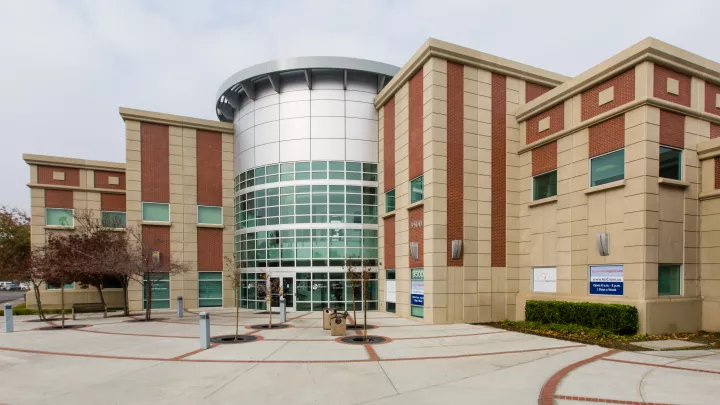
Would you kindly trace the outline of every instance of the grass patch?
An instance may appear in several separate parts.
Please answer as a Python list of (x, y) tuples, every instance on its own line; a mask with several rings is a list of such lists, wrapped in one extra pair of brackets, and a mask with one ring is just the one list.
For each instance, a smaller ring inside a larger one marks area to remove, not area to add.
[(683, 333), (656, 335), (637, 334), (621, 335), (606, 329), (589, 327), (575, 324), (544, 323), (532, 321), (506, 321), (487, 324), (486, 325), (508, 330), (566, 340), (616, 349), (631, 351), (648, 350), (631, 344), (635, 342), (654, 340), (664, 340), (674, 339), (706, 344), (698, 349), (720, 349), (720, 333), (714, 333), (701, 331), (694, 333)]

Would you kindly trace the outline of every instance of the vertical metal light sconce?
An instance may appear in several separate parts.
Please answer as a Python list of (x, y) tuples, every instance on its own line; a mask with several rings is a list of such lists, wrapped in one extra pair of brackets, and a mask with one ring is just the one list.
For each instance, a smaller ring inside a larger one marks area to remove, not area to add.
[(609, 254), (609, 234), (607, 233), (600, 233), (602, 234), (597, 234), (597, 243), (599, 254), (602, 256), (608, 256)]
[(451, 256), (452, 260), (459, 260), (462, 254), (462, 240), (452, 240), (451, 243)]
[(419, 258), (419, 246), (418, 242), (410, 242), (410, 250), (413, 260), (418, 260)]

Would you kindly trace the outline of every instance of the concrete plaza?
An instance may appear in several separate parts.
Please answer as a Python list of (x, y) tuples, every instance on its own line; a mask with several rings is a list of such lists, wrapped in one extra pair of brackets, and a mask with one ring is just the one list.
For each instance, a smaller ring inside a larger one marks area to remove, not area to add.
[[(199, 350), (198, 312), (189, 312), (181, 319), (172, 312), (154, 311), (157, 322), (128, 322), (131, 318), (84, 315), (66, 323), (88, 326), (69, 330), (35, 330), (48, 325), (31, 316), (15, 316), (15, 333), (0, 335), (0, 403), (9, 404), (222, 404), (231, 402), (253, 404), (409, 404), (482, 403), (503, 404), (585, 404), (614, 400), (618, 403), (705, 404), (716, 403), (720, 393), (720, 351), (618, 352), (599, 347), (466, 324), (429, 325), (383, 313), (369, 313), (369, 323), (377, 326), (370, 334), (386, 337), (390, 342), (373, 346), (341, 344), (322, 329), (321, 313), (290, 313), (287, 329), (255, 331), (245, 326), (267, 322), (267, 316), (247, 311), (241, 312), (241, 333), (251, 333), (260, 339), (250, 343), (216, 345), (207, 350)], [(234, 334), (234, 312), (230, 310), (211, 311), (212, 336)]]

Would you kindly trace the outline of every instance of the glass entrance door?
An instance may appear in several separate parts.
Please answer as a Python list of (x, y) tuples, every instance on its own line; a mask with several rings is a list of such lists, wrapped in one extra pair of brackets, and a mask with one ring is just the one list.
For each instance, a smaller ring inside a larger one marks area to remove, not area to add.
[(273, 310), (280, 310), (280, 296), (282, 295), (286, 301), (286, 311), (294, 311), (294, 277), (283, 276), (283, 277), (270, 277), (271, 293), (271, 306)]

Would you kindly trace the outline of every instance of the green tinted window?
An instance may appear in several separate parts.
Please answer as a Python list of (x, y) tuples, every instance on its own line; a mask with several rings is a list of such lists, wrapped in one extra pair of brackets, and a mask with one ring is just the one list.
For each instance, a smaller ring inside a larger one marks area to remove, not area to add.
[(101, 222), (103, 227), (110, 228), (124, 228), (126, 225), (126, 213), (122, 212), (103, 211), (101, 214)]
[(390, 212), (395, 210), (395, 191), (394, 189), (386, 193), (386, 212)]
[[(170, 290), (169, 286), (170, 282), (169, 277), (169, 273), (154, 273), (152, 274), (146, 274), (144, 278), (143, 289), (143, 308), (147, 308), (148, 285), (152, 283), (152, 309), (165, 309), (170, 308)], [(152, 282), (148, 280), (153, 280)]]
[(73, 209), (68, 209), (46, 208), (46, 225), (57, 226), (65, 226), (70, 227), (74, 226)]
[(557, 195), (557, 171), (555, 170), (550, 172), (546, 173), (533, 177), (533, 200), (539, 200), (544, 198), (548, 198)]
[(660, 264), (658, 267), (658, 295), (662, 296), (673, 295), (681, 295), (681, 265), (676, 265)]
[(659, 161), (659, 177), (668, 178), (670, 179), (681, 180), (682, 156), (682, 150), (662, 146), (660, 146)]
[(624, 149), (616, 151), (591, 159), (590, 177), (591, 181), (591, 186), (596, 186), (624, 179)]
[(169, 204), (165, 203), (149, 203), (145, 202), (141, 204), (143, 209), (142, 216), (143, 221), (162, 222), (170, 222), (170, 217)]
[(411, 181), (411, 194), (410, 203), (414, 203), (420, 201), (424, 198), (423, 185), (423, 176), (419, 176)]
[(199, 307), (222, 307), (222, 272), (198, 272), (199, 284)]
[[(222, 217), (222, 207), (204, 206), (198, 206), (198, 224), (211, 224), (222, 225), (223, 222)], [(257, 199), (263, 207), (265, 203), (265, 198)]]

